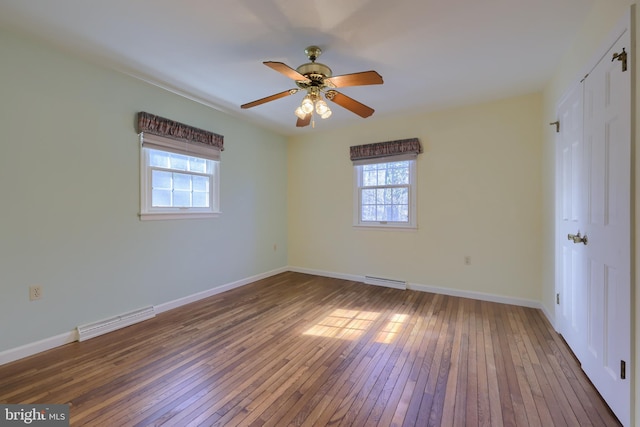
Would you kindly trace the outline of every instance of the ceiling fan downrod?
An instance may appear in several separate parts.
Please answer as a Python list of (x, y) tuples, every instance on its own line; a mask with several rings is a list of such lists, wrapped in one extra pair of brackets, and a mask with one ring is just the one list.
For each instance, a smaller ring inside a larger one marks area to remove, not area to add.
[(305, 53), (310, 61), (313, 62), (321, 55), (322, 51), (320, 47), (316, 46), (310, 46), (305, 49)]

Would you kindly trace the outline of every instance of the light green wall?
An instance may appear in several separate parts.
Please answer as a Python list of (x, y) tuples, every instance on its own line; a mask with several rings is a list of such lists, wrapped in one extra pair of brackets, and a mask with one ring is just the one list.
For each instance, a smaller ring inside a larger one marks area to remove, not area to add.
[[(543, 203), (542, 208), (543, 218), (542, 253), (542, 302), (549, 314), (554, 315), (555, 275), (554, 220), (555, 198), (554, 192), (555, 168), (555, 133), (548, 123), (555, 120), (555, 108), (566, 91), (582, 77), (588, 65), (593, 63), (597, 54), (601, 54), (614, 28), (623, 17), (636, 2), (628, 0), (596, 0), (591, 11), (569, 50), (558, 67), (553, 77), (543, 91), (543, 110), (544, 119), (541, 125), (543, 127), (542, 182)], [(635, 373), (631, 379), (634, 392), (632, 410), (632, 425), (640, 425), (638, 408), (640, 408), (640, 369), (640, 354), (637, 347), (640, 342), (640, 319), (637, 314), (637, 310), (640, 305), (640, 294), (636, 291), (638, 284), (638, 273), (640, 265), (640, 240), (638, 236), (639, 229), (635, 225), (635, 234), (633, 238), (635, 249), (634, 281), (632, 285), (632, 341), (631, 346), (635, 363), (631, 370)], [(638, 90), (636, 84), (636, 103), (633, 117), (636, 141), (640, 140), (640, 130), (635, 124), (638, 117)], [(640, 207), (638, 198), (634, 195), (635, 209), (635, 224), (639, 223)], [(637, 194), (640, 184), (640, 177), (636, 170), (633, 194)], [(638, 150), (634, 148), (635, 155), (633, 169), (637, 169), (640, 159)], [(635, 40), (636, 46), (640, 33), (636, 31)], [(637, 20), (639, 13), (636, 6), (634, 13)], [(636, 82), (640, 75), (636, 67)]]
[[(0, 32), (0, 243), (0, 352), (73, 330), (75, 326), (150, 305), (155, 305), (287, 266), (286, 139), (153, 86), (56, 51), (43, 44), (6, 32)], [(221, 167), (221, 217), (207, 220), (139, 221), (139, 209), (139, 151), (134, 123), (137, 111), (145, 111), (221, 134), (226, 138)], [(35, 284), (43, 286), (44, 299), (33, 302), (28, 301), (28, 286)]]
[[(367, 274), (406, 280), (416, 284), (540, 301), (540, 185), (541, 95), (534, 94), (472, 106), (378, 121), (362, 121), (359, 125), (333, 132), (314, 132), (293, 138), (289, 141), (289, 265), (299, 268), (360, 276)], [(349, 146), (418, 136), (425, 150), (418, 158), (418, 231), (386, 231), (354, 228), (352, 224), (353, 212), (353, 168), (349, 158)], [(471, 266), (464, 266), (464, 256), (471, 256)]]

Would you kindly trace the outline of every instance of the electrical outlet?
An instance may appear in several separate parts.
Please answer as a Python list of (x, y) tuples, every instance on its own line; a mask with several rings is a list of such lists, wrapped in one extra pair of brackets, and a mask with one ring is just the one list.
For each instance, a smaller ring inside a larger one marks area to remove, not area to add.
[(467, 265), (471, 265), (471, 257), (469, 256), (465, 256), (464, 259), (464, 264)]
[(29, 287), (29, 297), (30, 301), (38, 300), (42, 298), (42, 287), (38, 285), (34, 285)]

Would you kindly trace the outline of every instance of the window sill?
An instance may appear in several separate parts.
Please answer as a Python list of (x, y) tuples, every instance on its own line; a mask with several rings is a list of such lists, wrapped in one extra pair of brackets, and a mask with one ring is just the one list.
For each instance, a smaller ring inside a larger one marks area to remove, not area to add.
[(352, 226), (356, 229), (370, 230), (393, 231), (414, 232), (418, 230), (418, 225), (401, 225), (379, 224), (355, 224)]
[(151, 220), (173, 220), (196, 219), (200, 219), (215, 218), (220, 216), (220, 212), (213, 213), (199, 212), (193, 213), (139, 213), (140, 220), (144, 221)]

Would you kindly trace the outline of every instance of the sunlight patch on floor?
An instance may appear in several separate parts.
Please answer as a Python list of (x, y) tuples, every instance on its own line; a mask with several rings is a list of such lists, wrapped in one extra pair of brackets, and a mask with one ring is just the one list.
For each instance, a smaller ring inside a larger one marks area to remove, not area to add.
[[(358, 338), (366, 332), (381, 313), (365, 311), (340, 309), (337, 309), (303, 333), (303, 335), (309, 335), (342, 339), (349, 340), (353, 340)], [(375, 342), (389, 344), (395, 339), (402, 329), (403, 325), (408, 318), (408, 315), (402, 314), (394, 314), (376, 336)]]
[(394, 340), (401, 331), (405, 322), (406, 322), (409, 316), (405, 314), (394, 314), (382, 330), (378, 334), (376, 341), (380, 343), (389, 344)]
[(353, 310), (337, 309), (302, 334), (306, 335), (310, 335), (351, 340), (358, 338), (365, 332), (378, 317), (381, 313)]

